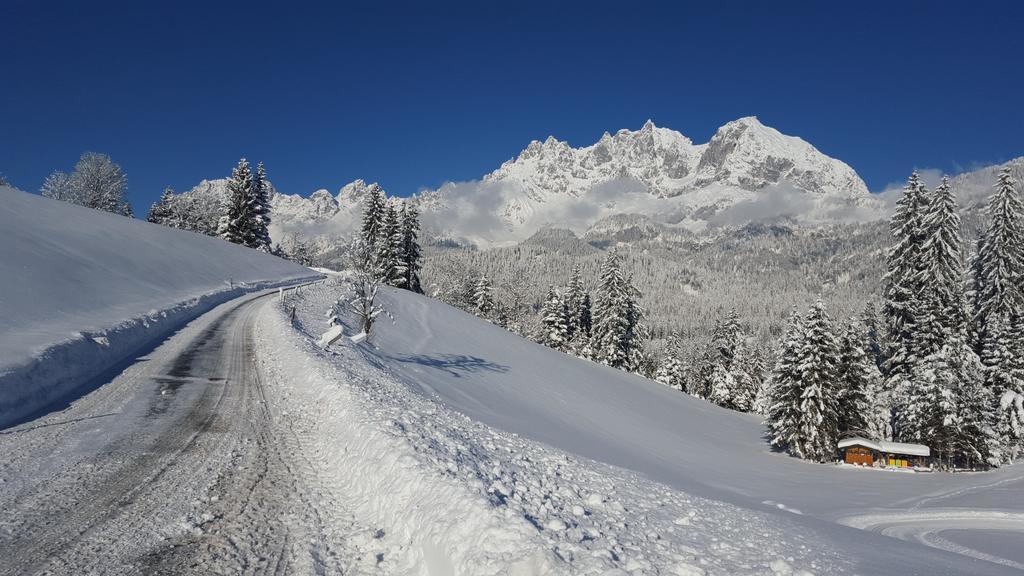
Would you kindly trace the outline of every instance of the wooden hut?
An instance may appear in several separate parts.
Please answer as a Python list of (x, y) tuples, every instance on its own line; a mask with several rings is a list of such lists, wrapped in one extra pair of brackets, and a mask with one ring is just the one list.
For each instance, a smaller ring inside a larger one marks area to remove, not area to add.
[(879, 467), (887, 466), (904, 468), (909, 467), (927, 467), (931, 449), (926, 445), (871, 440), (860, 437), (853, 437), (840, 440), (837, 445), (843, 461), (847, 463)]

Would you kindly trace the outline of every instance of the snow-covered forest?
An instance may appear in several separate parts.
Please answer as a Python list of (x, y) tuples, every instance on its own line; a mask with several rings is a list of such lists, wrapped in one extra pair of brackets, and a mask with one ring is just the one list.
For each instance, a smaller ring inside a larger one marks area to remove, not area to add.
[[(638, 373), (727, 408), (764, 413), (773, 432), (773, 444), (803, 458), (831, 461), (838, 438), (853, 434), (931, 445), (943, 466), (998, 466), (1019, 456), (1024, 428), (1024, 343), (1019, 310), (1024, 270), (1024, 222), (1019, 189), (1010, 168), (1002, 169), (981, 222), (982, 235), (974, 245), (966, 238), (959, 207), (948, 178), (930, 192), (915, 173), (908, 181), (891, 221), (888, 243), (875, 223), (843, 227), (843, 235), (833, 230), (795, 231), (782, 226), (749, 226), (710, 241), (658, 250), (647, 244), (604, 252), (567, 231), (547, 230), (519, 246), (483, 251), (430, 249), (424, 280), (439, 298), (552, 348)], [(658, 319), (654, 340), (649, 329), (651, 316)], [(645, 312), (645, 302), (658, 313)]]

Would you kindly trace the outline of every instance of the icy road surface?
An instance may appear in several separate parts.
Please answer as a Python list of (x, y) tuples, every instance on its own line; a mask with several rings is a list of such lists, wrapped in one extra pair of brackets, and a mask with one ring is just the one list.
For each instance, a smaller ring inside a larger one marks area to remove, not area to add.
[(295, 451), (296, 437), (292, 430), (276, 421), (254, 362), (253, 320), (268, 298), (250, 297), (230, 302), (197, 319), (111, 381), (64, 410), (0, 432), (0, 574), (185, 573), (340, 573), (337, 559), (347, 540), (337, 529), (352, 526), (328, 491), (320, 488), (312, 466)]

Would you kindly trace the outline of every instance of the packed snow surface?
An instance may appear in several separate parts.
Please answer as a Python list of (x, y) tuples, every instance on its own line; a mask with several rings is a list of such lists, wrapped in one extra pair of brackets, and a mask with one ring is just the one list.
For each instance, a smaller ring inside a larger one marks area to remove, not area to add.
[[(306, 356), (319, 357), (333, 366), (334, 380), (356, 412), (412, 446), (422, 483), (438, 476), (463, 483), (470, 491), (464, 496), (490, 503), (463, 521), (492, 530), (494, 513), (507, 515), (509, 559), (521, 557), (524, 519), (551, 554), (528, 561), (561, 573), (723, 573), (1012, 574), (1020, 562), (1014, 546), (973, 547), (977, 540), (967, 535), (990, 516), (995, 543), (1011, 541), (1024, 530), (1020, 494), (1024, 473), (1018, 466), (983, 474), (898, 474), (853, 467), (806, 463), (768, 449), (759, 419), (719, 408), (653, 382), (543, 348), (431, 299), (399, 291), (388, 291), (384, 297), (397, 322), (379, 321), (370, 342), (354, 345), (344, 339), (325, 353), (315, 345), (326, 323), (324, 314), (340, 290), (328, 286), (310, 291), (295, 303)], [(457, 537), (438, 544), (468, 572), (488, 555), (461, 549)], [(365, 504), (373, 510), (392, 506), (391, 525), (400, 526), (400, 505), (388, 497), (376, 504), (370, 494)], [(936, 518), (945, 518), (944, 529), (961, 531), (941, 538), (913, 536), (935, 534)], [(448, 502), (430, 497), (417, 500), (418, 507), (447, 509)], [(309, 373), (308, 360), (302, 368), (287, 366), (282, 373)], [(317, 410), (328, 410), (325, 391), (316, 401)], [(420, 518), (424, 530), (441, 530)], [(326, 386), (320, 378), (309, 386)], [(331, 371), (320, 372), (329, 382)]]
[(44, 198), (0, 186), (0, 234), (4, 247), (0, 261), (0, 424), (17, 409), (23, 412), (35, 403), (54, 399), (49, 393), (28, 401), (23, 393), (12, 391), (15, 386), (30, 387), (35, 395), (50, 381), (71, 376), (91, 376), (105, 363), (116, 362), (146, 340), (243, 291), (281, 281), (317, 276), (312, 271), (275, 257), (212, 238)]

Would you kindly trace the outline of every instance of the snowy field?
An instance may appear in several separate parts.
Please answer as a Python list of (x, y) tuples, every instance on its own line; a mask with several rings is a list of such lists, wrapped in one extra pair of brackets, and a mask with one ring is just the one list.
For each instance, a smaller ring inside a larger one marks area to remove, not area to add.
[(226, 242), (0, 187), (0, 226), (5, 244), (0, 266), (3, 288), (0, 292), (0, 427), (64, 395), (69, 387), (85, 381), (219, 303), (250, 290), (317, 275), (306, 268)]
[[(803, 462), (769, 450), (757, 418), (725, 410), (640, 378), (576, 359), (526, 341), (436, 301), (405, 292), (388, 291), (385, 296), (398, 322), (379, 321), (374, 347), (343, 344), (326, 354), (314, 346), (337, 288), (315, 287), (285, 305), (298, 305), (298, 334), (260, 350), (270, 380), (288, 386), (298, 408), (291, 416), (324, 427), (316, 436), (323, 462), (334, 469), (357, 514), (381, 526), (385, 536), (373, 544), (399, 558), (474, 574), (498, 573), (511, 562), (529, 573), (782, 574), (1012, 574), (1024, 566), (1017, 541), (1024, 529), (1020, 491), (1024, 486), (1024, 469), (1016, 465), (985, 474), (897, 474)], [(262, 335), (287, 330), (284, 312), (261, 324)]]

